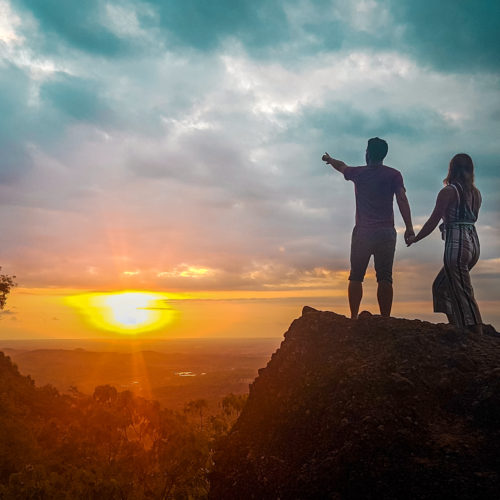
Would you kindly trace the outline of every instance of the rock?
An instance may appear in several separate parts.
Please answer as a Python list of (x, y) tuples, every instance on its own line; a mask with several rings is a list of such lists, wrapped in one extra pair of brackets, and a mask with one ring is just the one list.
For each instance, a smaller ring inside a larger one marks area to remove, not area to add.
[(313, 313), (318, 311), (317, 310), (313, 308), (308, 306), (304, 306), (302, 311), (302, 315)]
[(381, 317), (363, 313), (362, 321), (354, 321), (331, 312), (318, 311), (305, 306), (302, 317), (292, 323), (280, 347), (252, 384), (247, 403), (231, 432), (215, 451), (210, 493), (210, 499), (368, 499), (498, 498), (500, 462), (500, 336), (491, 326), (483, 336), (457, 332), (446, 325), (438, 325), (420, 321)]
[(358, 318), (361, 319), (367, 319), (373, 316), (369, 311), (368, 311), (365, 310), (360, 313), (359, 312)]

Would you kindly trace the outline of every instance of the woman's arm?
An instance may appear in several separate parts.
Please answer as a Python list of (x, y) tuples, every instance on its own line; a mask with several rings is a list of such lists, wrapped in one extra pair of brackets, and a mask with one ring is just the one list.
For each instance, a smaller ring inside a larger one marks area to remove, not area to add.
[(456, 195), (453, 188), (447, 186), (441, 190), (438, 194), (434, 210), (433, 211), (429, 218), (415, 237), (409, 239), (408, 246), (416, 242), (421, 240), (431, 234), (442, 218), (449, 204)]

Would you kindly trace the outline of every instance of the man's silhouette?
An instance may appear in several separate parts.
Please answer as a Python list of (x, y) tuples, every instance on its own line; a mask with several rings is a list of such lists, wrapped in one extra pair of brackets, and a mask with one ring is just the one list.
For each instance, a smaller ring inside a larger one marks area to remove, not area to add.
[(362, 284), (371, 255), (374, 255), (374, 263), (378, 285), (377, 295), (381, 316), (390, 316), (393, 298), (392, 271), (396, 241), (396, 232), (394, 226), (393, 198), (395, 193), (399, 209), (406, 226), (405, 241), (414, 234), (411, 218), (411, 214), (401, 173), (397, 170), (382, 164), (388, 150), (387, 142), (377, 137), (369, 139), (366, 151), (366, 166), (350, 167), (343, 162), (330, 157), (327, 152), (321, 159), (344, 175), (345, 179), (353, 181), (355, 185), (356, 207), (356, 222), (352, 235), (350, 260), (351, 264), (348, 292), (351, 318), (357, 319), (363, 291)]

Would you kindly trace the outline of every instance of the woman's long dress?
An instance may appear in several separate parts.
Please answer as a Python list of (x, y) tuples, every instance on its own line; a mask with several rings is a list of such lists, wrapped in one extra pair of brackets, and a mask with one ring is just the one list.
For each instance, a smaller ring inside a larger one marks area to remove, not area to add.
[(433, 283), (433, 294), (434, 312), (446, 313), (451, 323), (461, 327), (480, 324), (482, 323), (480, 312), (475, 298), (469, 272), (478, 260), (480, 252), (480, 246), (474, 223), (476, 222), (481, 202), (480, 192), (475, 188), (467, 193), (459, 183), (450, 184), (456, 192), (456, 201), (450, 204), (443, 218), (443, 223), (440, 227), (445, 241), (444, 260), (444, 265)]

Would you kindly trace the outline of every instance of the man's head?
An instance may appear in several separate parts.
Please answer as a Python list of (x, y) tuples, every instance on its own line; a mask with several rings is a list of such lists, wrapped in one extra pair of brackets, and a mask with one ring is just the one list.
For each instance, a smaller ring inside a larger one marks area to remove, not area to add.
[(366, 160), (367, 164), (381, 163), (387, 154), (388, 150), (388, 145), (386, 141), (377, 137), (368, 140), (368, 143), (366, 151)]

